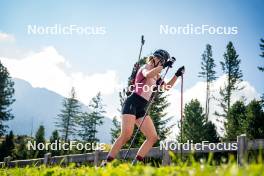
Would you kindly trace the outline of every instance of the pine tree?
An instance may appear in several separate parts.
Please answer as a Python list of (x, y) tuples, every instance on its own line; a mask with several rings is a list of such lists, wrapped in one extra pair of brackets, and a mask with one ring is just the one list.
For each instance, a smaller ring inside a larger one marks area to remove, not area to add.
[(204, 128), (203, 128), (206, 121), (205, 120), (205, 114), (203, 113), (203, 109), (197, 99), (193, 100), (191, 100), (191, 102), (185, 105), (184, 111), (184, 115), (182, 125), (183, 130), (182, 138), (181, 142), (187, 142), (187, 140), (193, 140), (194, 143), (197, 143), (203, 141), (204, 137)]
[(119, 135), (120, 135), (121, 129), (121, 125), (119, 121), (118, 122), (117, 117), (114, 117), (112, 121), (113, 127), (112, 129), (111, 127), (111, 143), (115, 143), (114, 142)]
[(158, 93), (152, 104), (150, 108), (149, 115), (150, 115), (152, 119), (158, 135), (160, 139), (156, 144), (157, 147), (159, 141), (164, 140), (165, 140), (170, 133), (172, 128), (175, 124), (169, 125), (168, 125), (169, 123), (172, 119), (172, 117), (166, 117), (167, 115), (166, 111), (165, 111), (168, 106), (170, 105), (167, 100), (168, 95), (163, 95), (165, 94), (161, 92), (159, 93)]
[(29, 151), (27, 147), (27, 142), (32, 139), (25, 135), (19, 135), (15, 140), (16, 147), (15, 148), (15, 154), (14, 159), (18, 160), (25, 159), (33, 158), (34, 156), (33, 157), (33, 153), (30, 149)]
[(262, 108), (261, 102), (256, 100), (252, 100), (247, 106), (246, 111), (247, 120), (246, 123), (246, 132), (248, 137), (255, 139), (263, 139), (264, 137), (264, 112)]
[(216, 66), (214, 62), (214, 60), (212, 56), (212, 48), (210, 44), (207, 44), (206, 47), (206, 49), (202, 55), (201, 70), (203, 71), (199, 72), (199, 77), (201, 77), (205, 79), (206, 81), (206, 99), (205, 112), (207, 120), (208, 121), (209, 112), (210, 108), (210, 101), (211, 97), (210, 96), (211, 92), (210, 87), (212, 82), (217, 78), (215, 75), (216, 73), (214, 69)]
[[(222, 67), (224, 74), (226, 74), (227, 78), (227, 83), (225, 83), (224, 87), (221, 87), (219, 92), (220, 94), (219, 105), (221, 108), (223, 112), (222, 113), (216, 112), (215, 111), (215, 115), (219, 118), (216, 120), (223, 124), (226, 122), (227, 115), (229, 111), (231, 104), (232, 93), (235, 91), (243, 89), (243, 87), (239, 87), (239, 85), (242, 81), (242, 79), (243, 75), (241, 70), (240, 67), (241, 60), (238, 58), (239, 56), (236, 52), (232, 42), (229, 42), (227, 46), (227, 50), (224, 54), (224, 61), (221, 61), (220, 63)], [(224, 130), (223, 128), (220, 130)]]
[(4, 122), (10, 120), (14, 118), (13, 114), (11, 113), (12, 109), (10, 107), (11, 104), (14, 103), (15, 99), (13, 97), (15, 91), (13, 87), (14, 86), (14, 82), (12, 80), (6, 67), (4, 67), (0, 60), (0, 136), (4, 135), (6, 131), (7, 125), (4, 125)]
[[(261, 42), (260, 45), (260, 49), (262, 53), (260, 55), (263, 59), (264, 57), (264, 39), (261, 38), (260, 41)], [(258, 66), (258, 69), (263, 72), (264, 72), (264, 66)], [(263, 92), (261, 99), (262, 99), (262, 104), (264, 108), (264, 94)]]
[(236, 140), (238, 136), (244, 133), (245, 133), (246, 112), (246, 108), (245, 104), (241, 101), (236, 101), (231, 107), (227, 115), (227, 122), (225, 123), (225, 127), (226, 131), (225, 138), (228, 140)]
[(15, 150), (14, 151), (15, 147), (14, 140), (14, 135), (12, 131), (11, 130), (9, 134), (5, 136), (5, 139), (0, 146), (0, 161), (3, 161), (4, 157), (10, 156), (13, 157)]
[(261, 102), (256, 100), (253, 100), (246, 106), (242, 101), (238, 101), (234, 103), (231, 107), (227, 117), (227, 123), (225, 124), (226, 130), (226, 139), (231, 140), (236, 140), (237, 136), (246, 133), (248, 137), (253, 139), (264, 138), (264, 113), (263, 111)]
[[(113, 142), (117, 139), (121, 132), (121, 124), (117, 119), (117, 117), (114, 117), (112, 121), (113, 128), (112, 126), (111, 131), (111, 143), (115, 143)], [(122, 107), (126, 98), (127, 98), (127, 91), (128, 90), (124, 89), (120, 92), (119, 93), (120, 107)], [(119, 112), (122, 112), (120, 111), (122, 110), (118, 109)], [(130, 84), (129, 82), (128, 84)]]
[[(43, 125), (40, 125), (35, 135), (36, 146), (37, 145), (41, 143), (45, 144), (46, 143), (45, 140), (45, 129)], [(35, 157), (44, 157), (44, 155), (46, 152), (46, 150), (39, 150), (37, 149), (35, 153)]]
[[(60, 139), (60, 138), (58, 130), (54, 130), (52, 133), (52, 134), (49, 141), (50, 141), (51, 145), (53, 143), (57, 143), (58, 146)], [(62, 154), (63, 153), (59, 150), (50, 150), (50, 152), (52, 155), (53, 156), (58, 156)]]
[(74, 88), (72, 88), (71, 91), (70, 97), (63, 100), (63, 108), (57, 118), (56, 126), (58, 127), (58, 131), (62, 134), (62, 137), (65, 142), (68, 142), (69, 138), (75, 134), (76, 134), (76, 128), (77, 124), (76, 124), (80, 114), (80, 109), (81, 107), (79, 102), (76, 97), (76, 93)]
[[(259, 44), (261, 52), (260, 56), (263, 58), (264, 58), (264, 39), (261, 38), (260, 41), (262, 43)], [(263, 72), (264, 72), (264, 66), (258, 66), (258, 69)]]
[[(217, 142), (219, 141), (216, 131), (216, 129), (215, 125), (211, 122), (206, 120), (206, 117), (202, 107), (200, 103), (197, 99), (195, 99), (185, 105), (184, 111), (183, 126), (182, 125), (183, 131), (182, 129), (183, 134), (180, 133), (178, 137), (178, 141), (185, 142), (192, 140), (194, 144), (195, 143), (202, 142), (202, 141)], [(182, 136), (182, 141), (181, 139)]]
[(97, 128), (98, 126), (103, 124), (103, 120), (102, 119), (104, 118), (103, 113), (105, 113), (104, 106), (102, 103), (102, 100), (100, 92), (94, 97), (93, 97), (89, 105), (90, 111), (92, 112), (84, 112), (79, 118), (78, 123), (80, 127), (79, 133), (78, 134), (84, 142), (85, 141), (91, 143), (95, 143), (99, 142), (99, 140), (96, 136), (97, 132), (98, 134)]
[(215, 143), (219, 142), (219, 137), (218, 137), (216, 128), (215, 124), (210, 121), (207, 121), (204, 126), (205, 133), (204, 140), (207, 141)]

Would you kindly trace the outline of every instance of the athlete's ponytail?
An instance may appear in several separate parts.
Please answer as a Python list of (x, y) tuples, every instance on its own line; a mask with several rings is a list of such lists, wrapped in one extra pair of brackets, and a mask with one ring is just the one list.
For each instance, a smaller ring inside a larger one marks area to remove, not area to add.
[(147, 63), (153, 61), (154, 57), (155, 56), (151, 55), (147, 58)]

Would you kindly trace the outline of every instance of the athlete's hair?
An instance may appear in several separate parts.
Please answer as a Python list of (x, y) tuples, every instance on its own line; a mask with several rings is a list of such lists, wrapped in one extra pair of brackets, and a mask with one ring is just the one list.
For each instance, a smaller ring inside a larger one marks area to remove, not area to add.
[(155, 56), (151, 55), (147, 58), (147, 63), (153, 61), (154, 57)]

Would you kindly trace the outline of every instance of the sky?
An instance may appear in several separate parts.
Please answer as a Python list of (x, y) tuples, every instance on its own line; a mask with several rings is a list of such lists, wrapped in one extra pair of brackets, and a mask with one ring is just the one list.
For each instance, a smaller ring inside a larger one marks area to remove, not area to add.
[[(107, 114), (110, 118), (119, 115), (118, 111), (119, 105), (118, 92), (115, 88), (124, 86), (131, 71), (133, 65), (137, 60), (140, 44), (140, 36), (144, 35), (146, 41), (141, 55), (148, 56), (159, 48), (168, 50), (171, 55), (176, 57), (177, 61), (174, 67), (169, 73), (167, 79), (173, 75), (179, 66), (185, 65), (186, 71), (184, 78), (184, 85), (185, 103), (196, 97), (203, 103), (205, 97), (203, 80), (197, 76), (200, 69), (201, 55), (205, 49), (206, 44), (212, 44), (213, 56), (217, 65), (216, 69), (218, 78), (215, 84), (215, 94), (224, 81), (224, 77), (219, 62), (223, 60), (223, 56), (228, 42), (232, 41), (241, 61), (241, 67), (244, 76), (242, 84), (247, 85), (245, 89), (238, 94), (242, 96), (247, 96), (249, 100), (259, 97), (264, 91), (264, 79), (263, 74), (257, 70), (257, 66), (264, 65), (263, 60), (259, 56), (260, 52), (259, 45), (260, 38), (264, 38), (264, 27), (263, 14), (264, 2), (260, 0), (245, 1), (231, 0), (218, 1), (204, 0), (198, 1), (192, 0), (182, 1), (162, 0), (152, 1), (148, 0), (142, 1), (137, 0), (133, 1), (83, 1), (79, 0), (75, 1), (50, 0), (42, 1), (15, 1), (0, 0), (0, 59), (9, 70), (12, 76), (26, 80), (35, 87), (43, 87), (58, 93), (64, 96), (68, 96), (72, 85), (76, 88), (78, 97), (83, 103), (88, 104), (90, 100), (100, 90), (106, 106)], [(69, 35), (52, 35), (28, 34), (28, 25), (33, 25), (45, 27), (60, 25), (64, 26), (75, 25), (83, 27), (87, 26), (93, 28), (100, 27), (104, 29), (104, 34), (84, 35), (73, 34)], [(160, 25), (174, 27), (190, 25), (196, 26), (207, 25), (214, 27), (237, 27), (237, 34), (207, 34), (202, 35), (192, 34), (165, 34), (160, 32)], [(171, 105), (168, 110), (170, 115), (175, 116), (175, 119), (179, 120), (179, 80), (174, 89), (169, 92)], [(214, 102), (213, 107), (217, 108)]]

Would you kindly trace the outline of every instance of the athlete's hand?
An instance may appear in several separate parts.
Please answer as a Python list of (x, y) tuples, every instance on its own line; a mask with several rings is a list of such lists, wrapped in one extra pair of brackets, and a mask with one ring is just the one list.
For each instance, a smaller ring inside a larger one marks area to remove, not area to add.
[(184, 74), (185, 68), (185, 67), (183, 66), (179, 68), (175, 74), (175, 76), (180, 77), (178, 76), (182, 76)]
[(168, 61), (163, 64), (163, 68), (170, 67), (171, 69), (174, 62), (170, 60)]

